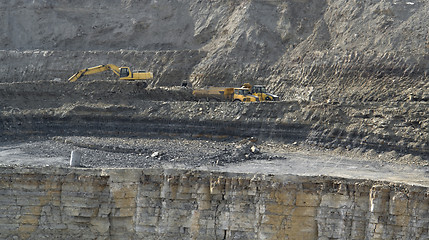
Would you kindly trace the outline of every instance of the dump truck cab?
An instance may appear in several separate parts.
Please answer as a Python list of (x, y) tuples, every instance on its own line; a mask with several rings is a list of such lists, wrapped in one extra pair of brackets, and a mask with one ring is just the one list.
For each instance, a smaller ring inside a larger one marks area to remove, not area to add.
[(251, 94), (250, 90), (247, 88), (234, 88), (234, 92), (232, 97), (233, 99), (233, 101), (250, 102), (259, 102), (259, 97)]
[(244, 83), (246, 84), (243, 84), (243, 88), (248, 88), (252, 95), (253, 95), (258, 97), (260, 101), (279, 101), (279, 97), (278, 96), (267, 92), (266, 87), (262, 85), (255, 85), (253, 86), (248, 83)]

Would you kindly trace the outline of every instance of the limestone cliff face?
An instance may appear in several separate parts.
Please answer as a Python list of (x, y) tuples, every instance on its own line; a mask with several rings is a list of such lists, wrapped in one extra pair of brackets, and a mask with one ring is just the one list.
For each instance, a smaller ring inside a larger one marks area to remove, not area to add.
[(5, 239), (50, 239), (54, 238), (69, 239), (133, 239), (137, 238), (154, 239), (341, 239), (427, 239), (429, 235), (429, 201), (428, 188), (362, 180), (350, 180), (321, 177), (248, 175), (244, 174), (199, 172), (193, 171), (141, 169), (97, 169), (16, 168), (2, 167), (0, 177), (0, 202), (0, 238)]
[(3, 74), (0, 81), (29, 81), (59, 78), (65, 79), (74, 72), (82, 68), (108, 63), (144, 68), (155, 72), (156, 79), (153, 83), (157, 85), (170, 86), (187, 79), (197, 86), (218, 85), (239, 85), (246, 81), (265, 84), (274, 92), (287, 92), (293, 87), (306, 90), (311, 86), (319, 99), (327, 99), (327, 95), (365, 100), (378, 100), (378, 94), (367, 97), (371, 89), (380, 94), (390, 89), (400, 92), (410, 89), (417, 91), (428, 87), (425, 78), (429, 74), (427, 13), (429, 6), (426, 0), (404, 1), (389, 0), (383, 1), (345, 1), (295, 0), (287, 1), (240, 0), (200, 1), (178, 0), (125, 1), (111, 0), (101, 3), (97, 1), (29, 1), (13, 1), (1, 2), (0, 49), (5, 50), (0, 57)]

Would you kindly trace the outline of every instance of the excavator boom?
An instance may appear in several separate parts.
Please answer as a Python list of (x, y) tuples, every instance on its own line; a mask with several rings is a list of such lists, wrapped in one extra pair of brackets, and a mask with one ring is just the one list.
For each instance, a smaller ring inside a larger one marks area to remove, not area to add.
[(108, 70), (112, 70), (118, 77), (119, 75), (120, 68), (115, 65), (111, 64), (107, 64), (105, 65), (101, 65), (81, 70), (76, 73), (68, 79), (69, 82), (73, 82), (77, 80), (81, 77), (87, 75), (93, 74), (106, 71)]

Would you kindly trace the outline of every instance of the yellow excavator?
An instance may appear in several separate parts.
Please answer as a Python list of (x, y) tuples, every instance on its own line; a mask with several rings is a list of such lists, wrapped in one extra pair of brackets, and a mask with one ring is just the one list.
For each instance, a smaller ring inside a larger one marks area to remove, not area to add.
[[(73, 82), (77, 80), (83, 76), (93, 74), (110, 70), (114, 72), (119, 78), (121, 80), (146, 80), (153, 79), (153, 75), (152, 72), (141, 71), (133, 72), (131, 71), (129, 67), (119, 67), (113, 64), (106, 64), (80, 70), (68, 79), (69, 82)], [(147, 84), (145, 81), (145, 86), (146, 88)]]

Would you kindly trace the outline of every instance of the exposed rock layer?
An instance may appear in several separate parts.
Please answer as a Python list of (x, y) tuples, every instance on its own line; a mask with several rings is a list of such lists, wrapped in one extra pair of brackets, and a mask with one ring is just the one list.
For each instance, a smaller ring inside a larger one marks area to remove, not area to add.
[(134, 238), (157, 239), (161, 238), (178, 239), (277, 239), (281, 238), (306, 239), (376, 239), (399, 238), (425, 239), (429, 237), (428, 226), (429, 203), (428, 188), (359, 180), (349, 180), (325, 177), (277, 176), (153, 169), (103, 169), (24, 168), (18, 169), (2, 167), (0, 171), (1, 211), (2, 218), (0, 235), (2, 239), (42, 239), (59, 238), (63, 239), (90, 238), (104, 238), (113, 239)]

